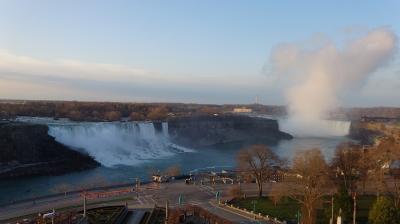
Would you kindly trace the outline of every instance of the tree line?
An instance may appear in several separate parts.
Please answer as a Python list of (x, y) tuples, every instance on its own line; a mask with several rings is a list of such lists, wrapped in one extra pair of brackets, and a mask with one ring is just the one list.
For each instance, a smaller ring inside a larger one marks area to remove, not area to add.
[[(161, 117), (155, 108), (162, 108), (161, 112), (164, 112), (179, 115), (208, 114), (217, 114), (231, 112), (237, 107), (245, 107), (250, 108), (254, 112), (271, 115), (279, 116), (283, 116), (287, 115), (287, 110), (285, 106), (273, 105), (249, 104), (226, 104), (220, 105), (184, 103), (140, 103), (118, 102), (95, 102), (73, 101), (36, 101), (14, 100), (0, 100), (0, 119), (5, 119), (17, 116), (30, 116), (43, 117), (66, 118), (79, 121), (112, 121), (124, 118), (131, 118), (135, 120), (152, 120), (155, 115), (156, 119), (163, 119), (167, 114), (163, 113)], [(383, 117), (400, 118), (400, 108), (380, 107), (374, 108), (356, 108), (346, 109), (344, 108), (331, 112), (330, 118), (353, 119), (359, 119), (365, 116), (370, 117)]]
[[(114, 121), (126, 118), (139, 121), (144, 120), (164, 120), (169, 114), (178, 116), (187, 115), (211, 115), (232, 112), (235, 107), (240, 107), (243, 105), (218, 105), (200, 104), (168, 103), (147, 103), (101, 102), (64, 101), (28, 101), (18, 100), (14, 101), (10, 100), (0, 100), (0, 119), (12, 118), (18, 116), (46, 117), (63, 118), (68, 118), (77, 121)], [(285, 113), (285, 107), (281, 106), (249, 105), (245, 105), (257, 112), (279, 115)]]
[(0, 103), (0, 118), (6, 119), (21, 116), (42, 117), (67, 118), (76, 121), (117, 121), (123, 118), (136, 121), (149, 120), (165, 120), (169, 113), (190, 112), (191, 109), (183, 110), (181, 105), (157, 104), (127, 103), (95, 102), (55, 101), (29, 101), (21, 103)]

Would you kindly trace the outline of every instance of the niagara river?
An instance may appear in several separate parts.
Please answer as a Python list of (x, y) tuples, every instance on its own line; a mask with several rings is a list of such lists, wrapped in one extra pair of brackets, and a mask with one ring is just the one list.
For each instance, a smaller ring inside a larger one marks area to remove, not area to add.
[[(49, 128), (48, 134), (54, 137), (57, 141), (74, 149), (88, 154), (101, 164), (99, 168), (57, 176), (48, 176), (24, 178), (0, 182), (0, 203), (8, 202), (12, 199), (17, 200), (54, 193), (54, 186), (65, 184), (76, 186), (96, 180), (101, 180), (107, 184), (112, 184), (133, 182), (137, 178), (148, 180), (150, 170), (162, 170), (173, 165), (181, 166), (182, 172), (187, 173), (203, 168), (230, 169), (235, 167), (236, 161), (236, 152), (242, 148), (243, 144), (235, 143), (220, 144), (212, 147), (194, 148), (188, 148), (180, 146), (171, 142), (168, 130), (168, 123), (164, 122), (157, 125), (151, 122), (74, 122), (67, 120), (56, 120), (48, 118), (19, 117), (17, 121), (47, 124)], [(347, 140), (347, 136), (351, 123), (347, 121), (330, 121), (325, 124), (332, 127), (334, 135), (326, 137), (314, 136), (297, 136), (290, 140), (281, 140), (278, 144), (269, 146), (279, 155), (290, 160), (297, 150), (313, 148), (320, 148), (328, 161), (332, 157), (336, 146), (341, 142)]]

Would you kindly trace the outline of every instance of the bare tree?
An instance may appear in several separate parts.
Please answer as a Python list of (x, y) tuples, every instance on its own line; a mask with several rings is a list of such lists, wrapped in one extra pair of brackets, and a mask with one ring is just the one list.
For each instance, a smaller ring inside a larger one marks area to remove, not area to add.
[(148, 114), (147, 113), (147, 118), (153, 121), (158, 121), (165, 120), (167, 117), (168, 113), (168, 109), (164, 106), (160, 106), (158, 107), (152, 108)]
[[(374, 186), (376, 187), (378, 195), (384, 192), (391, 194), (394, 199), (394, 203), (396, 207), (400, 207), (400, 146), (400, 142), (396, 138), (392, 137), (383, 137), (375, 147), (371, 149), (369, 153), (371, 158), (372, 163), (371, 168), (371, 176), (374, 182)], [(389, 173), (389, 176), (385, 175)]]
[(356, 175), (358, 174), (358, 166), (360, 163), (360, 159), (362, 159), (362, 152), (359, 145), (349, 142), (344, 142), (337, 146), (334, 157), (331, 162), (332, 169), (336, 171), (336, 175), (343, 181), (341, 181), (345, 188), (348, 192), (352, 192), (355, 188)]
[(68, 116), (71, 120), (75, 120), (76, 121), (81, 120), (81, 118), (82, 116), (80, 111), (72, 110), (74, 111), (70, 111), (68, 115)]
[(243, 191), (242, 193), (241, 187), (240, 187), (236, 185), (237, 186), (233, 186), (228, 189), (228, 195), (234, 198), (241, 198), (243, 194)]
[(398, 209), (400, 209), (400, 177), (397, 173), (395, 176), (394, 175), (392, 181), (389, 185), (388, 183), (388, 190), (392, 196), (394, 201), (394, 206)]
[(108, 111), (110, 112), (106, 112), (104, 115), (104, 119), (108, 121), (117, 121), (121, 119), (121, 113), (118, 111)]
[(165, 175), (170, 176), (170, 177), (177, 176), (181, 175), (181, 169), (179, 165), (173, 165), (169, 167), (165, 170), (164, 174), (165, 172)]
[(285, 193), (290, 197), (299, 202), (302, 206), (303, 215), (302, 218), (302, 223), (307, 224), (311, 224), (315, 223), (315, 215), (316, 207), (325, 193), (330, 191), (326, 189), (329, 185), (328, 168), (320, 149), (311, 149), (299, 152), (294, 157), (290, 174), (294, 178), (286, 178), (287, 183), (283, 185)]
[(358, 174), (357, 183), (358, 181), (360, 185), (361, 184), (363, 194), (365, 193), (366, 183), (368, 181), (369, 177), (369, 172), (371, 169), (373, 163), (372, 163), (370, 154), (366, 148), (362, 146), (360, 158), (358, 161), (357, 168), (358, 166)]
[(130, 112), (129, 118), (130, 116), (130, 120), (135, 121), (141, 121), (145, 120), (145, 116), (141, 113), (137, 112), (132, 112), (131, 114)]
[(274, 167), (281, 164), (281, 160), (279, 158), (271, 149), (266, 146), (262, 145), (253, 145), (248, 148), (240, 150), (237, 156), (238, 166), (240, 171), (246, 174), (251, 174), (256, 181), (258, 189), (258, 196), (262, 198), (263, 188), (263, 183), (269, 178), (273, 171)]
[(205, 107), (200, 108), (200, 113), (208, 114), (211, 115), (220, 113), (220, 110), (216, 107), (205, 106)]
[(277, 205), (282, 199), (285, 195), (285, 190), (284, 192), (285, 187), (282, 187), (282, 183), (277, 183), (273, 184), (268, 194), (268, 196), (270, 199), (274, 204), (274, 206), (278, 206)]

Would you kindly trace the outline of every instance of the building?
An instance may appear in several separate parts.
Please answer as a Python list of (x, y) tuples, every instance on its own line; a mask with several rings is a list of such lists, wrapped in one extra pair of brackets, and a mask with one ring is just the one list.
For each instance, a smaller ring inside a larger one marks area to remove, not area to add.
[(235, 113), (250, 113), (253, 111), (251, 110), (253, 109), (244, 107), (240, 107), (238, 108), (234, 108), (233, 111)]
[(161, 183), (166, 182), (170, 181), (169, 180), (169, 177), (168, 176), (160, 175), (154, 175), (152, 176), (153, 182)]

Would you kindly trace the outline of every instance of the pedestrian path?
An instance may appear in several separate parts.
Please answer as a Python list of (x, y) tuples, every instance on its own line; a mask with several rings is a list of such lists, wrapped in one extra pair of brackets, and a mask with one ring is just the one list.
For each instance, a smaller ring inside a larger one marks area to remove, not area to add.
[(152, 195), (139, 195), (137, 198), (136, 196), (134, 201), (136, 201), (141, 205), (156, 204), (156, 202), (153, 197)]
[(215, 195), (215, 193), (216, 193), (212, 187), (205, 185), (196, 185), (199, 190), (211, 196), (211, 195)]
[[(133, 201), (139, 205), (145, 205), (164, 204), (165, 202), (163, 198), (157, 199), (155, 199), (153, 195), (139, 194), (139, 197), (136, 196)], [(200, 205), (205, 203), (207, 203), (198, 199), (196, 200), (188, 199), (190, 200), (183, 200), (181, 205), (191, 204), (192, 205)], [(175, 207), (180, 206), (179, 201), (177, 200), (175, 201), (169, 201), (171, 207)]]

